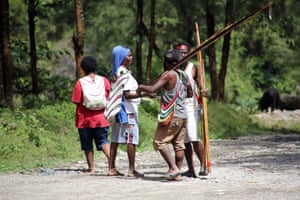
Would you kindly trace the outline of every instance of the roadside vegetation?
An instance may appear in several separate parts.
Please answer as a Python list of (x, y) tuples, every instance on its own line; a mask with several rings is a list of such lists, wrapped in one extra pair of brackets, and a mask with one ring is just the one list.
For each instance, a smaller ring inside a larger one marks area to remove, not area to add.
[[(32, 109), (23, 109), (17, 110), (13, 113), (5, 109), (1, 109), (0, 114), (0, 172), (15, 171), (21, 171), (25, 169), (45, 168), (65, 163), (73, 162), (84, 159), (80, 146), (77, 130), (74, 125), (74, 119), (75, 105), (66, 101), (66, 102), (43, 106)], [(256, 120), (255, 122), (249, 113), (242, 110), (237, 107), (226, 104), (214, 103), (209, 102), (208, 107), (209, 133), (210, 139), (232, 138), (252, 134), (258, 134), (282, 132), (300, 132), (300, 127), (295, 125), (288, 128), (281, 128), (279, 123), (276, 127), (264, 126)], [(159, 105), (158, 100), (143, 100), (140, 109), (140, 144), (137, 151), (153, 150), (152, 145), (152, 140), (156, 125), (156, 118)], [(100, 156), (105, 156), (101, 153), (96, 153), (96, 158)], [(123, 144), (121, 150), (124, 150), (125, 146)]]

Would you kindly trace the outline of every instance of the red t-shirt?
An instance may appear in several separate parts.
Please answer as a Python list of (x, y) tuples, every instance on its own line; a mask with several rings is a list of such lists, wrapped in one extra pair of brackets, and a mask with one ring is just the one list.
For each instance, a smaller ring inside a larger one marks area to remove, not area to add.
[[(106, 119), (104, 115), (104, 109), (100, 110), (95, 110), (97, 111), (90, 110), (84, 107), (82, 103), (83, 101), (83, 97), (82, 88), (80, 82), (80, 80), (77, 80), (72, 95), (72, 99), (71, 97), (72, 102), (76, 104), (76, 109), (75, 124), (77, 128), (91, 128), (102, 127), (106, 127), (110, 125), (108, 121)], [(103, 77), (104, 81), (105, 89), (105, 95), (108, 100), (110, 89), (110, 83), (107, 78)]]

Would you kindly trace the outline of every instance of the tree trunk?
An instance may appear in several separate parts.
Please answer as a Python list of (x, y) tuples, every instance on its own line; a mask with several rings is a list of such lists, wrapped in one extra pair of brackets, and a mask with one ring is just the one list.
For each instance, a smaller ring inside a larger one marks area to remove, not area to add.
[(2, 42), (1, 47), (2, 47), (1, 51), (2, 57), (2, 72), (3, 76), (1, 85), (1, 89), (3, 90), (4, 97), (6, 106), (12, 111), (14, 110), (13, 103), (13, 88), (12, 83), (13, 85), (12, 78), (12, 71), (13, 73), (12, 66), (12, 58), (11, 51), (9, 45), (9, 1), (7, 0), (1, 0), (1, 24), (2, 38)]
[(37, 62), (36, 48), (35, 37), (35, 21), (34, 19), (36, 14), (35, 10), (36, 4), (35, 5), (35, 0), (29, 0), (28, 3), (28, 8), (29, 26), (30, 45), (30, 51), (31, 65), (31, 69), (32, 87), (32, 93), (34, 94), (38, 94), (38, 81)]
[[(225, 101), (225, 79), (226, 77), (228, 60), (230, 48), (230, 44), (231, 32), (228, 33), (228, 34), (224, 36), (223, 46), (222, 48), (222, 52), (221, 67), (218, 80), (218, 101), (223, 102)], [(232, 23), (233, 19), (233, 0), (228, 0), (226, 1), (226, 5), (225, 16), (226, 14), (225, 22), (225, 26), (226, 26), (231, 23)]]
[(142, 30), (143, 14), (143, 0), (137, 0), (137, 5), (136, 24), (136, 33), (137, 37), (136, 44), (136, 64), (137, 76), (137, 80), (140, 84), (141, 83), (143, 78), (142, 75), (142, 40), (143, 34)]
[[(153, 45), (153, 49), (155, 53), (158, 57), (161, 57), (161, 51), (158, 46), (155, 42), (155, 41), (154, 39)], [(150, 34), (145, 24), (144, 23), (143, 21), (142, 24), (143, 33), (148, 39), (149, 41), (150, 39)]]
[(4, 76), (3, 71), (4, 73), (4, 65), (3, 58), (4, 60), (3, 51), (3, 21), (4, 17), (3, 13), (4, 13), (3, 7), (3, 3), (1, 0), (0, 5), (0, 11), (1, 15), (0, 20), (1, 18), (0, 27), (0, 62), (1, 60), (0, 67), (0, 106), (5, 105), (4, 85), (3, 77)]
[(146, 83), (149, 84), (150, 84), (151, 80), (151, 74), (152, 56), (152, 52), (154, 44), (155, 38), (155, 10), (156, 0), (151, 0), (151, 17), (150, 28), (149, 41), (148, 56), (147, 61), (146, 78)]
[(84, 76), (84, 72), (81, 67), (80, 64), (83, 57), (84, 47), (84, 19), (83, 15), (82, 4), (81, 0), (74, 0), (75, 7), (76, 21), (76, 32), (73, 36), (74, 49), (75, 53), (76, 71), (76, 78), (78, 79), (83, 76)]
[[(211, 83), (211, 94), (212, 100), (217, 100), (218, 88), (217, 78), (216, 59), (216, 55), (215, 44), (213, 44), (209, 47), (208, 48), (209, 66)], [(214, 8), (214, 1), (211, 1), (207, 0), (206, 9), (207, 33), (207, 38), (208, 38), (215, 33), (215, 27)]]

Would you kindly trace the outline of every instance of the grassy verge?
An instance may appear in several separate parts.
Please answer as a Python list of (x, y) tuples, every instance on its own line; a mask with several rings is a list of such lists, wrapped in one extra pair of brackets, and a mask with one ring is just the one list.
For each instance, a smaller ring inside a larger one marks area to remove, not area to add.
[[(77, 130), (74, 125), (74, 114), (75, 106), (71, 103), (63, 103), (55, 105), (42, 107), (43, 108), (28, 110), (19, 110), (12, 113), (4, 109), (0, 110), (0, 172), (11, 171), (19, 171), (25, 169), (29, 169), (43, 167), (48, 167), (84, 159), (79, 143)], [(247, 113), (225, 104), (209, 103), (208, 108), (209, 136), (211, 139), (216, 138), (230, 138), (244, 135), (257, 134), (273, 131), (272, 128), (263, 126), (251, 118)], [(137, 151), (152, 150), (152, 140), (156, 125), (156, 118), (159, 107), (158, 101), (143, 101), (139, 109), (140, 135), (140, 144)], [(121, 149), (126, 149), (125, 145), (121, 145)], [(96, 156), (103, 156), (103, 154), (96, 154)], [(282, 131), (278, 128), (277, 131)]]
[(74, 126), (74, 105), (67, 103), (61, 103), (63, 104), (52, 106), (47, 106), (40, 109), (26, 110), (21, 110), (11, 113), (6, 110), (1, 110), (0, 119), (0, 171), (8, 171), (49, 166), (60, 163), (73, 161), (82, 156), (78, 144), (78, 136), (77, 131)]

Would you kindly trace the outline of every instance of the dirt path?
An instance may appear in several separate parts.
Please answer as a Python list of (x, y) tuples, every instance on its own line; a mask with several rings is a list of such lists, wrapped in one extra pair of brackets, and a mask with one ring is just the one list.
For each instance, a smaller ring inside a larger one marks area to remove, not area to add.
[[(167, 169), (167, 168), (159, 153), (153, 152), (138, 153), (136, 161), (138, 170), (145, 173), (145, 177), (141, 179), (110, 177), (106, 177), (107, 169), (107, 164), (104, 158), (97, 159), (96, 172), (94, 175), (90, 175), (82, 173), (78, 170), (86, 166), (84, 161), (59, 167), (55, 169), (43, 169), (37, 172), (31, 172), (7, 174), (0, 174), (0, 200), (30, 200), (34, 199), (45, 200), (59, 199), (70, 200), (78, 199), (82, 200), (99, 199), (143, 199), (148, 200), (153, 199), (166, 199), (179, 200), (183, 199), (187, 200), (192, 199), (221, 199), (226, 200), (239, 199), (243, 200), (254, 199), (258, 200), (275, 199), (300, 199), (300, 135), (294, 134), (273, 136), (258, 136), (244, 137), (233, 140), (216, 140), (210, 141), (211, 145), (212, 171), (207, 178), (183, 178), (182, 181), (174, 182), (163, 181), (160, 177)], [(122, 172), (126, 173), (127, 169), (127, 162), (126, 153), (120, 152), (118, 156), (117, 165)], [(185, 164), (183, 171), (187, 168)]]

